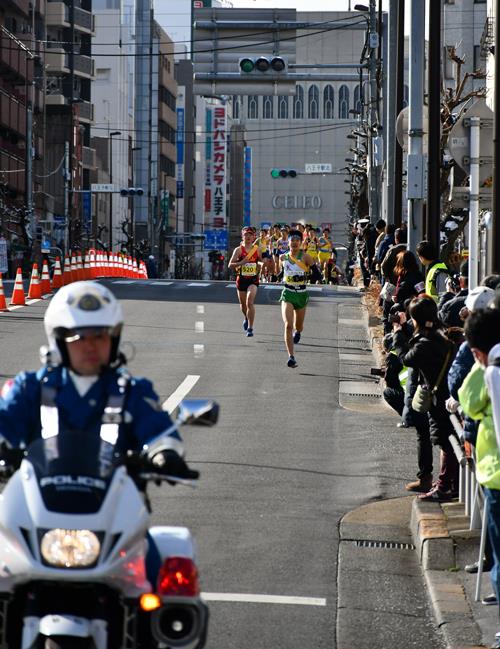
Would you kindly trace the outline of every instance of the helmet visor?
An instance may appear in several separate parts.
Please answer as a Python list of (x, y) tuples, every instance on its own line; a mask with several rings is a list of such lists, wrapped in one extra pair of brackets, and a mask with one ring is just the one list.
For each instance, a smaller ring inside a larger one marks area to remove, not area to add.
[(68, 329), (64, 328), (58, 328), (55, 332), (56, 338), (63, 340), (67, 343), (70, 343), (86, 339), (96, 339), (98, 340), (117, 335), (119, 331), (119, 327), (83, 327), (81, 328)]

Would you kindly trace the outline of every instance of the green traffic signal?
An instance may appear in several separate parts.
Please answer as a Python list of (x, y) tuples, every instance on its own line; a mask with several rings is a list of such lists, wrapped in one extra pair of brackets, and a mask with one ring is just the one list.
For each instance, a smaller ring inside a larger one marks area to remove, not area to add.
[(253, 60), (249, 58), (244, 58), (239, 61), (240, 70), (245, 73), (251, 73), (254, 69), (255, 65)]
[(294, 169), (273, 168), (270, 173), (273, 179), (290, 177), (291, 178), (296, 178), (297, 176), (297, 171)]

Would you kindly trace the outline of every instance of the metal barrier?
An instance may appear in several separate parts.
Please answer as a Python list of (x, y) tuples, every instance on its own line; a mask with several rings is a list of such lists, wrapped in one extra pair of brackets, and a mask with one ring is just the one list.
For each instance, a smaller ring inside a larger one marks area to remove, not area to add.
[(487, 531), (487, 503), (480, 484), (476, 481), (475, 470), (475, 461), (473, 457), (467, 456), (462, 447), (464, 436), (464, 431), (459, 419), (455, 414), (450, 414), (450, 419), (457, 436), (451, 434), (449, 439), (459, 463), (459, 502), (464, 504), (465, 514), (470, 517), (469, 530), (481, 529), (475, 597), (476, 602), (480, 600), (480, 596)]

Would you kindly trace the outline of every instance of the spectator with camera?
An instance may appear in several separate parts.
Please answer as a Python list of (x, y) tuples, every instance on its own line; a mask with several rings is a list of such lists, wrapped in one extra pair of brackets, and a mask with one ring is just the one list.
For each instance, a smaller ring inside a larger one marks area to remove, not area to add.
[(400, 314), (400, 323), (393, 323), (394, 335), (394, 346), (403, 364), (408, 367), (413, 368), (418, 372), (418, 386), (412, 400), (412, 409), (428, 416), (431, 438), (434, 444), (441, 448), (441, 464), (439, 476), (434, 486), (419, 497), (425, 500), (438, 502), (451, 499), (458, 490), (458, 479), (459, 469), (457, 460), (448, 437), (454, 434), (454, 430), (445, 407), (445, 402), (449, 395), (447, 384), (444, 379), (452, 362), (455, 352), (455, 347), (445, 334), (437, 313), (437, 305), (434, 299), (427, 295), (412, 298), (409, 308), (409, 314), (415, 331), (410, 339), (403, 330), (404, 316)]
[(468, 260), (461, 263), (458, 279), (458, 288), (456, 285), (456, 281), (454, 276), (450, 276), (449, 280), (452, 285), (451, 288), (458, 291), (448, 300), (440, 304), (439, 313), (439, 317), (445, 326), (450, 327), (463, 327), (463, 319), (460, 315), (461, 310), (465, 306), (465, 302), (469, 292), (468, 287)]
[(420, 271), (416, 257), (411, 251), (406, 250), (398, 254), (394, 270), (394, 274), (396, 278), (396, 289), (393, 297), (393, 301), (402, 304), (406, 301), (424, 292), (425, 285), (423, 276)]

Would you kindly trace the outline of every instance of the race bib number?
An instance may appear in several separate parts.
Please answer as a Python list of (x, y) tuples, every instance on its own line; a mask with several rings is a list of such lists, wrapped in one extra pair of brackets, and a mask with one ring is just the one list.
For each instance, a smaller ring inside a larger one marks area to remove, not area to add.
[(253, 276), (257, 274), (257, 264), (255, 263), (247, 263), (241, 266), (241, 275), (244, 276)]
[(285, 276), (284, 280), (286, 284), (295, 285), (300, 285), (305, 283), (305, 279), (304, 277), (301, 281), (297, 281), (294, 277), (295, 276)]

